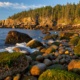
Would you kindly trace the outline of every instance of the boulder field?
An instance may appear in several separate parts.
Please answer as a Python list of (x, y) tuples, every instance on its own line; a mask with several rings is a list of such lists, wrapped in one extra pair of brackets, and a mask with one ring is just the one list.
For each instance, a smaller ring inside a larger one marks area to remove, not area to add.
[[(2, 80), (12, 80), (10, 79), (17, 80), (60, 80), (58, 79), (63, 80), (80, 80), (80, 45), (79, 47), (80, 43), (80, 36), (78, 35), (77, 34), (78, 39), (79, 39), (77, 43), (75, 45), (75, 39), (76, 41), (78, 40), (73, 37), (77, 37), (75, 35), (75, 33), (61, 33), (61, 34), (57, 36), (58, 37), (52, 36), (53, 37), (49, 38), (47, 42), (45, 42), (46, 46), (44, 45), (43, 47), (43, 43), (40, 42), (31, 38), (32, 39), (27, 42), (25, 42), (25, 46), (23, 43), (19, 44), (18, 45), (17, 43), (18, 47), (14, 48), (13, 49), (14, 52), (20, 52), (25, 48), (22, 48), (22, 44), (27, 49), (26, 52), (28, 53), (24, 54), (26, 57), (27, 61), (29, 64), (27, 68), (24, 72), (17, 72), (17, 73), (13, 75), (9, 75)], [(29, 49), (31, 52), (28, 52)], [(32, 51), (30, 50), (33, 50), (33, 53)], [(13, 54), (14, 54), (14, 53), (10, 53)], [(34, 49), (35, 47), (35, 51)]]

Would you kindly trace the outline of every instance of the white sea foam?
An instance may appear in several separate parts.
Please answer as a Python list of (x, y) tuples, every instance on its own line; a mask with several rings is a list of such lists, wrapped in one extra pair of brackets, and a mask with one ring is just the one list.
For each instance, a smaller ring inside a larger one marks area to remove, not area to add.
[(9, 47), (5, 48), (9, 53), (13, 53), (13, 51), (14, 47)]
[[(31, 49), (30, 47), (27, 47), (25, 42), (23, 43), (16, 43), (16, 45), (12, 47), (8, 47), (3, 50), (5, 50), (9, 52), (9, 53), (13, 53), (15, 51), (13, 49), (17, 47), (18, 47), (22, 50), (19, 52), (23, 53), (27, 53), (26, 52), (32, 53), (36, 51), (40, 51), (39, 50), (35, 48)], [(2, 51), (1, 50), (1, 52), (2, 52)]]
[(0, 49), (0, 52), (4, 52), (8, 50), (5, 49)]
[(26, 45), (26, 42), (22, 42), (24, 43), (16, 43), (16, 46), (23, 47), (27, 46)]

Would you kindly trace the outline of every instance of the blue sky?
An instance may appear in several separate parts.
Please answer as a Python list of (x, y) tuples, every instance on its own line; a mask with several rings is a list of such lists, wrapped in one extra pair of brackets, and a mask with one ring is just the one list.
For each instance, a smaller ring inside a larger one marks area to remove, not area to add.
[(10, 16), (14, 14), (22, 11), (27, 10), (31, 8), (34, 8), (32, 9), (36, 8), (49, 5), (54, 6), (58, 4), (62, 4), (63, 6), (63, 4), (72, 3), (77, 3), (80, 1), (78, 0), (0, 0), (0, 20), (6, 19)]

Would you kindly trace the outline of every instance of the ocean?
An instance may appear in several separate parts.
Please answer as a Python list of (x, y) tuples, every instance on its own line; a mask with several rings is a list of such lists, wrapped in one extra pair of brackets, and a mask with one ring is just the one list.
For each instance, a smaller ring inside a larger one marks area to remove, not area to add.
[[(5, 42), (7, 35), (9, 31), (14, 30), (24, 33), (28, 34), (29, 36), (42, 42), (43, 41), (42, 37), (43, 37), (47, 34), (43, 34), (40, 30), (32, 30), (22, 29), (18, 29), (6, 28), (0, 28), (0, 49), (5, 48), (6, 47)], [(53, 31), (50, 31), (52, 34), (56, 32)], [(57, 33), (58, 33), (58, 32), (57, 31)]]

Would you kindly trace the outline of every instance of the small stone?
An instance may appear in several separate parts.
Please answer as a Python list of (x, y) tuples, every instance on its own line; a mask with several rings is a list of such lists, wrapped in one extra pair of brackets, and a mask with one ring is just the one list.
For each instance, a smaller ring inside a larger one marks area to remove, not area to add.
[(64, 49), (60, 49), (59, 52), (59, 54), (64, 54), (65, 49), (64, 51)]
[(19, 47), (15, 47), (13, 50), (13, 51), (18, 52), (20, 52), (21, 51)]
[(60, 60), (60, 63), (63, 64), (65, 63), (65, 58), (64, 58)]
[(39, 63), (39, 64), (32, 66), (32, 67), (30, 71), (31, 75), (35, 76), (39, 76), (46, 68), (46, 65), (43, 63)]
[(56, 52), (54, 54), (56, 57), (60, 55), (58, 54), (60, 53)]
[(19, 80), (21, 75), (19, 74), (18, 74), (12, 78), (14, 79), (12, 80)]
[(7, 76), (4, 80), (12, 80), (12, 77), (11, 76)]
[(45, 53), (46, 49), (47, 48), (44, 48), (40, 50), (40, 52)]
[(55, 60), (56, 63), (59, 63), (60, 61), (57, 57)]
[(22, 80), (37, 80), (37, 78), (33, 76), (23, 76)]
[(44, 59), (45, 58), (41, 55), (38, 55), (36, 58), (37, 61), (43, 61)]
[(28, 62), (31, 63), (32, 62), (32, 58), (30, 56), (26, 56)]
[(68, 56), (69, 52), (68, 50), (64, 52), (66, 53), (64, 54), (67, 54)]
[(44, 59), (44, 63), (46, 66), (50, 66), (52, 63), (52, 61), (48, 59)]
[(68, 70), (72, 70), (76, 69), (80, 70), (80, 60), (78, 59), (74, 60), (70, 60), (72, 61), (68, 64)]

